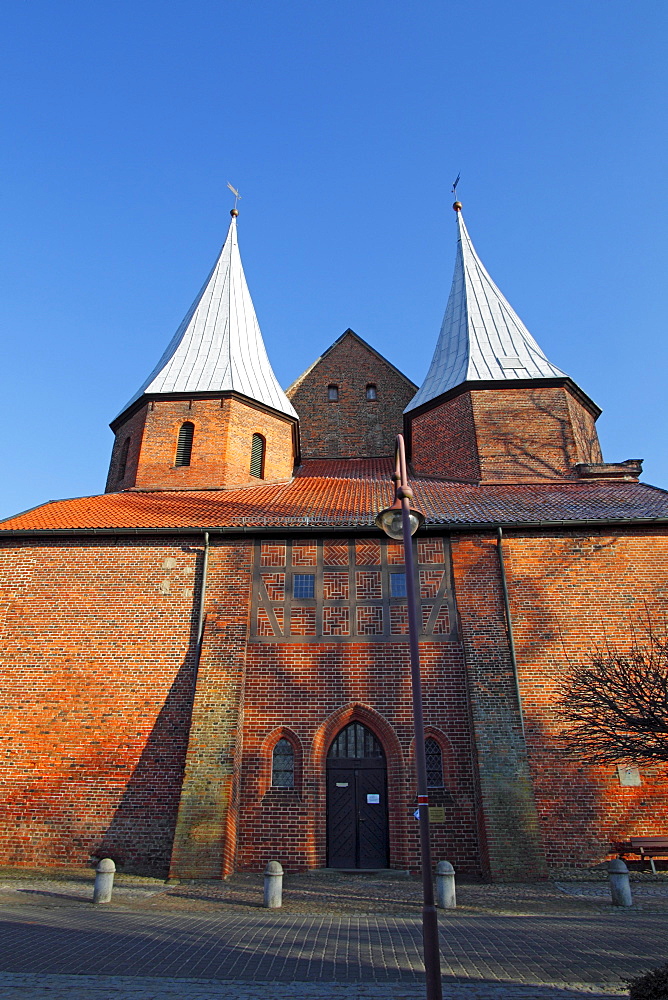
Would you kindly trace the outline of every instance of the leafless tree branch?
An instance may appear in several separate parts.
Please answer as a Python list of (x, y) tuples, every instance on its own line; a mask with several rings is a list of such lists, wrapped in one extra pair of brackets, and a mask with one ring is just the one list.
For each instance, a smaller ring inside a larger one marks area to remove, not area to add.
[(573, 673), (561, 686), (558, 696), (557, 715), (564, 726), (556, 737), (557, 749), (571, 757), (598, 764), (623, 762), (653, 764), (668, 760), (668, 638), (658, 634), (650, 622), (641, 640), (635, 638), (629, 651), (620, 651), (608, 643), (592, 655), (587, 662), (575, 666)]

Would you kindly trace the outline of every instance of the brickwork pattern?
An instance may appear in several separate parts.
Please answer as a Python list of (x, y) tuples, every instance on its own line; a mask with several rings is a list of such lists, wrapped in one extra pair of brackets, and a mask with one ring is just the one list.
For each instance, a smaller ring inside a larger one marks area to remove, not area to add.
[[(144, 406), (127, 419), (115, 434), (105, 492), (113, 492), (135, 485), (142, 446), (148, 406)], [(121, 469), (122, 453), (127, 439), (129, 443), (124, 470)]]
[(2, 736), (2, 821), (0, 825), (0, 858), (4, 864), (85, 864), (91, 856), (110, 856), (128, 870), (165, 874), (168, 868), (183, 770), (193, 686), (194, 636), (202, 548), (178, 537), (166, 541), (85, 539), (4, 543), (0, 568), (0, 601), (3, 611), (0, 628), (0, 665), (5, 703), (5, 723)]
[(465, 392), (410, 419), (412, 467), (418, 475), (440, 476), (459, 481), (478, 482), (481, 475), (471, 397), (471, 393)]
[(216, 877), (234, 870), (236, 860), (240, 778), (244, 728), (244, 695), (250, 598), (252, 541), (217, 543), (210, 548), (207, 584), (207, 617), (198, 669), (183, 784), (170, 871), (176, 877)]
[(641, 767), (641, 787), (621, 787), (614, 765), (592, 769), (583, 762), (572, 762), (550, 753), (550, 736), (559, 725), (553, 710), (557, 688), (577, 662), (599, 646), (627, 648), (634, 638), (642, 642), (647, 621), (663, 629), (668, 598), (668, 533), (664, 527), (651, 532), (631, 529), (610, 533), (566, 533), (560, 536), (536, 534), (506, 537), (504, 546), (533, 781), (548, 862), (553, 868), (601, 862), (612, 844), (635, 836), (664, 834), (668, 804), (668, 766)]
[[(277, 855), (294, 869), (326, 864), (324, 769), (327, 747), (346, 722), (359, 718), (382, 741), (388, 760), (391, 865), (416, 869), (418, 849), (412, 755), (412, 726), (405, 605), (391, 606), (398, 640), (374, 642), (376, 609), (367, 605), (351, 609), (368, 642), (315, 641), (315, 609), (293, 608), (307, 642), (248, 645), (253, 542), (216, 539), (211, 546), (206, 627), (193, 706), (194, 646), (203, 545), (190, 538), (5, 541), (0, 582), (3, 687), (11, 723), (3, 734), (1, 860), (18, 865), (86, 863), (91, 855), (108, 854), (126, 869), (164, 875), (171, 860), (173, 874), (215, 877), (237, 865), (255, 871)], [(642, 769), (642, 787), (620, 787), (614, 768), (593, 770), (569, 764), (549, 752), (556, 685), (574, 661), (601, 641), (626, 643), (648, 612), (661, 622), (668, 596), (668, 530), (659, 527), (606, 532), (510, 533), (504, 544), (529, 749), (528, 760), (523, 746), (502, 603), (496, 538), (492, 535), (457, 535), (451, 545), (462, 642), (449, 637), (449, 621), (443, 625), (445, 640), (421, 642), (427, 726), (442, 747), (446, 769), (445, 823), (433, 825), (435, 851), (466, 872), (485, 870), (497, 878), (524, 878), (544, 872), (544, 853), (553, 867), (602, 861), (610, 842), (662, 831), (668, 803), (665, 767)], [(294, 790), (271, 789), (267, 777), (274, 740), (288, 732), (302, 762)], [(327, 539), (330, 575), (349, 572), (337, 566), (355, 550), (363, 575), (377, 572), (373, 544), (358, 538), (356, 546)], [(421, 586), (433, 593), (442, 539), (418, 538)], [(288, 545), (280, 540), (261, 543), (262, 571), (280, 588)], [(389, 545), (386, 562), (401, 566), (400, 546)], [(310, 540), (295, 543), (308, 571)], [(428, 598), (423, 613), (431, 617), (438, 603)], [(347, 627), (340, 617), (331, 630)]]
[[(245, 703), (245, 725), (238, 863), (242, 869), (261, 870), (269, 859), (279, 857), (289, 870), (326, 865), (326, 801), (325, 764), (327, 751), (336, 734), (354, 718), (371, 728), (383, 745), (387, 758), (390, 819), (390, 866), (415, 870), (419, 865), (418, 825), (414, 817), (416, 791), (414, 777), (412, 715), (407, 641), (390, 644), (356, 643), (335, 646), (324, 643), (304, 645), (249, 646)], [(421, 643), (427, 725), (442, 747), (449, 795), (437, 789), (431, 794), (434, 804), (443, 804), (446, 822), (431, 826), (435, 856), (451, 859), (458, 871), (480, 872), (478, 850), (465, 674), (461, 645), (453, 640), (445, 645)], [(304, 762), (302, 779), (292, 790), (267, 789), (266, 780), (273, 746), (287, 724)]]
[(532, 482), (577, 479), (576, 464), (583, 462), (600, 462), (602, 458), (593, 416), (565, 387), (503, 388), (467, 391), (413, 418), (411, 422), (412, 464), (417, 474), (440, 476), (460, 481), (477, 482)]
[[(393, 455), (396, 435), (401, 431), (403, 410), (415, 393), (416, 387), (353, 333), (349, 331), (286, 391), (300, 418), (301, 453), (305, 459), (337, 457), (352, 457)], [(328, 400), (328, 388), (331, 384), (338, 386), (338, 400)], [(376, 399), (367, 400), (367, 387), (370, 383), (376, 387)]]
[(472, 400), (482, 480), (534, 480), (576, 478), (575, 464), (586, 460), (579, 448), (583, 443), (583, 429), (588, 423), (595, 440), (589, 443), (586, 453), (590, 455), (598, 443), (593, 422), (589, 414), (578, 422), (577, 436), (573, 424), (573, 413), (582, 408), (565, 388), (538, 387), (534, 389), (487, 390), (472, 393)]
[(546, 876), (547, 872), (520, 717), (515, 688), (502, 597), (498, 557), (495, 538), (484, 536), (458, 536), (452, 540), (453, 575), (465, 653), (471, 716), (478, 767), (478, 804), (483, 861), (487, 874), (494, 880), (523, 880)]
[[(134, 487), (141, 489), (204, 489), (251, 485), (289, 480), (294, 468), (293, 421), (269, 412), (232, 397), (176, 400), (168, 399), (149, 402), (117, 429), (106, 492)], [(176, 467), (174, 463), (179, 429), (186, 420), (195, 424), (191, 462), (189, 466)], [(253, 434), (260, 434), (266, 441), (263, 480), (250, 474), (251, 445)], [(129, 436), (131, 440), (125, 477), (119, 480), (119, 464), (124, 442)]]

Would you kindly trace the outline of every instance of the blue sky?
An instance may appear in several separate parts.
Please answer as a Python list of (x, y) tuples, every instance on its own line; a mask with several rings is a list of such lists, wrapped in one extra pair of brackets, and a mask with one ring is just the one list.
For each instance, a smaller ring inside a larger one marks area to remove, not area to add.
[(419, 383), (426, 374), (447, 299), (454, 259), (455, 225), (450, 187), (458, 171), (466, 224), (484, 264), (545, 351), (604, 409), (598, 424), (606, 460), (645, 458), (644, 480), (668, 488), (666, 417), (668, 228), (666, 159), (668, 6), (655, 0), (405, 2), (366, 0), (206, 0), (113, 0), (6, 0), (0, 15), (0, 174), (0, 296), (3, 329), (0, 517), (54, 498), (102, 492), (112, 440), (108, 424), (157, 361), (209, 270), (227, 231), (230, 181), (243, 193), (239, 228), (242, 257), (270, 357), (280, 382), (286, 386), (349, 326)]

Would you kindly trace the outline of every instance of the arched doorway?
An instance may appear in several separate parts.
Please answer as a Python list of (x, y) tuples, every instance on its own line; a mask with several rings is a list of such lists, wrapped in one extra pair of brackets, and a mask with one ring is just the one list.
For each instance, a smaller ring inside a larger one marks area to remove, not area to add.
[(386, 868), (388, 864), (388, 827), (386, 761), (382, 746), (370, 729), (358, 722), (352, 722), (339, 732), (329, 749), (327, 761), (327, 863), (330, 868), (358, 869)]

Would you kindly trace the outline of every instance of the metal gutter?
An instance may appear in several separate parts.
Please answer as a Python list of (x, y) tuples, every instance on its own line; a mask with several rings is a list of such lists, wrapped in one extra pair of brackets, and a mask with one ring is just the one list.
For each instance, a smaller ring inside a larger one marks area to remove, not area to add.
[(514, 679), (515, 688), (523, 739), (526, 740), (522, 701), (521, 695), (512, 620), (511, 616), (502, 542), (503, 534), (500, 525), (497, 529), (497, 549), (502, 587), (504, 607), (507, 627), (508, 640)]
[[(342, 534), (354, 531), (378, 534), (378, 529), (371, 523), (328, 524), (324, 522), (307, 522), (303, 524), (234, 525), (230, 526), (177, 526), (29, 529), (0, 529), (0, 538), (42, 537), (111, 536), (135, 536), (200, 535), (204, 532), (214, 535), (227, 536), (294, 534)], [(446, 522), (427, 522), (420, 531), (436, 533), (477, 533), (485, 531), (496, 533), (499, 527), (507, 531), (552, 530), (598, 529), (613, 527), (648, 527), (655, 526), (668, 527), (668, 516), (648, 518), (633, 517), (625, 518), (516, 521)]]

